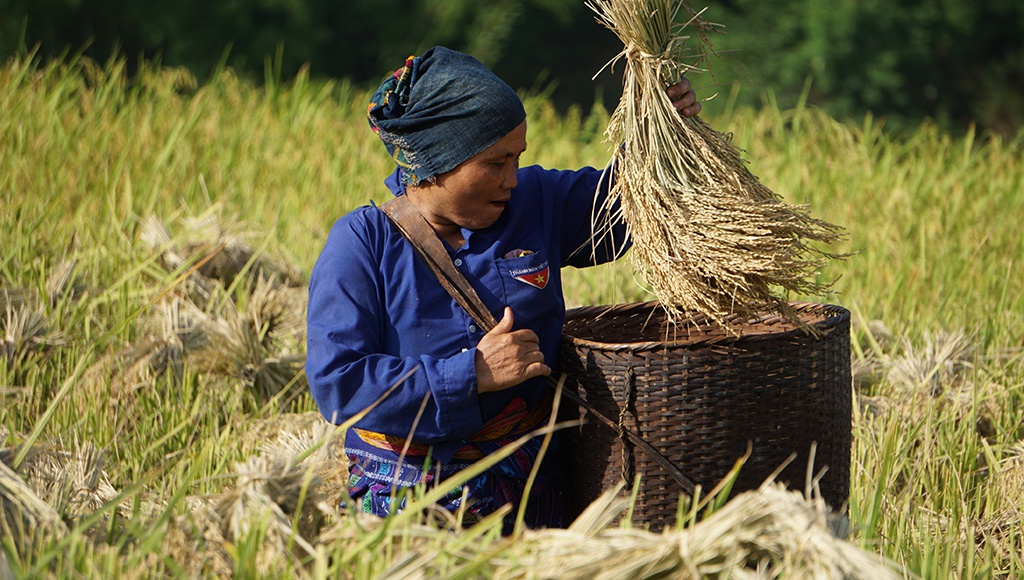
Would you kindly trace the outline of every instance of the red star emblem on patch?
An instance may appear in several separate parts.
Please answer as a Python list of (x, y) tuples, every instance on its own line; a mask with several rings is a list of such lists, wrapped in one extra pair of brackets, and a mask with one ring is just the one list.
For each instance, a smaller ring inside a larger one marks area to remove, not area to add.
[(545, 266), (544, 268), (538, 271), (515, 276), (516, 279), (535, 287), (539, 289), (544, 289), (549, 279), (548, 272), (549, 268)]

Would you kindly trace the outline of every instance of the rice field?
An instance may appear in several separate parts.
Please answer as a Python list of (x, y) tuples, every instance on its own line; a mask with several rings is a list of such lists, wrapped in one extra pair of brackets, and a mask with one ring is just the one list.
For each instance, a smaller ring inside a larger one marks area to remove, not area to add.
[[(303, 378), (305, 281), (334, 219), (360, 204), (385, 201), (389, 160), (364, 122), (366, 93), (343, 82), (275, 81), (257, 87), (224, 70), (200, 80), (182, 71), (150, 65), (129, 81), (122, 62), (99, 64), (75, 58), (44, 66), (22, 56), (0, 67), (0, 578), (43, 577), (455, 577), (839, 577), (1014, 578), (1024, 574), (1024, 243), (1018, 221), (1024, 213), (1024, 134), (1011, 141), (973, 133), (953, 137), (928, 124), (895, 139), (875, 117), (847, 126), (812, 108), (781, 110), (769, 101), (759, 111), (711, 105), (704, 119), (733, 138), (764, 185), (848, 232), (832, 250), (852, 254), (823, 268), (819, 280), (835, 282), (828, 296), (790, 296), (845, 305), (852, 313), (855, 404), (849, 521), (837, 520), (800, 495), (770, 485), (681, 522), (660, 535), (614, 523), (629, 501), (605, 496), (567, 530), (523, 531), (504, 539), (494, 517), (465, 529), (445, 514), (411, 509), (382, 523), (338, 509), (345, 482), (339, 434), (317, 415)], [(605, 164), (611, 151), (602, 134), (610, 119), (605, 111), (557, 113), (543, 98), (526, 96), (531, 143), (524, 162), (556, 167)], [(566, 297), (572, 306), (650, 299), (627, 257), (614, 265), (566, 273)], [(420, 490), (418, 500), (429, 506), (431, 491)]]

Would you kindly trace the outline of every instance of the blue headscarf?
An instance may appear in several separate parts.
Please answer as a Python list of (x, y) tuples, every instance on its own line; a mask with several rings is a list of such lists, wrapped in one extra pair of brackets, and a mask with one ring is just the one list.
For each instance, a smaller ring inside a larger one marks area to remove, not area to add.
[(404, 67), (386, 80), (375, 93), (368, 108), (369, 122), (402, 172), (404, 183), (415, 185), (421, 181), (449, 171), (502, 138), (523, 122), (526, 117), (525, 109), (514, 90), (473, 57), (442, 47), (432, 47), (419, 57), (409, 56)]

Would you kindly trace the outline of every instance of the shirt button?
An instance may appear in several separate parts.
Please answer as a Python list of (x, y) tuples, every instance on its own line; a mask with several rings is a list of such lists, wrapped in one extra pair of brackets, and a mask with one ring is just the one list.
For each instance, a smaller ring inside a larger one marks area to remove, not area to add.
[(462, 261), (461, 259), (457, 258), (454, 261), (454, 265), (457, 267), (461, 266), (463, 262)]
[(469, 327), (469, 331), (472, 333), (476, 333), (477, 331), (477, 327), (474, 325), (470, 325)]

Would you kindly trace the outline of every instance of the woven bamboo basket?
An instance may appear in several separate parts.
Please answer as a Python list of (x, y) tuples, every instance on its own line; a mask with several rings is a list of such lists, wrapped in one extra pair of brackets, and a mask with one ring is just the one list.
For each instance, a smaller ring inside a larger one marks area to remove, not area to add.
[[(809, 473), (824, 500), (834, 509), (843, 510), (848, 499), (851, 431), (850, 313), (840, 306), (791, 302), (803, 326), (776, 315), (765, 315), (745, 321), (730, 320), (731, 332), (703, 317), (694, 317), (670, 326), (655, 302), (577, 308), (567, 312), (560, 363), (579, 395), (606, 417), (627, 429), (633, 429), (707, 493), (724, 479), (740, 458), (750, 450), (731, 493), (757, 488), (795, 454), (776, 479), (794, 489), (806, 490)], [(632, 523), (657, 529), (675, 524), (682, 487), (642, 450), (608, 426), (592, 419), (567, 434), (569, 472), (567, 508), (573, 518), (603, 492), (624, 480), (630, 488), (639, 474), (639, 489), (624, 492), (637, 494)], [(563, 418), (587, 417), (585, 410), (565, 401)]]

